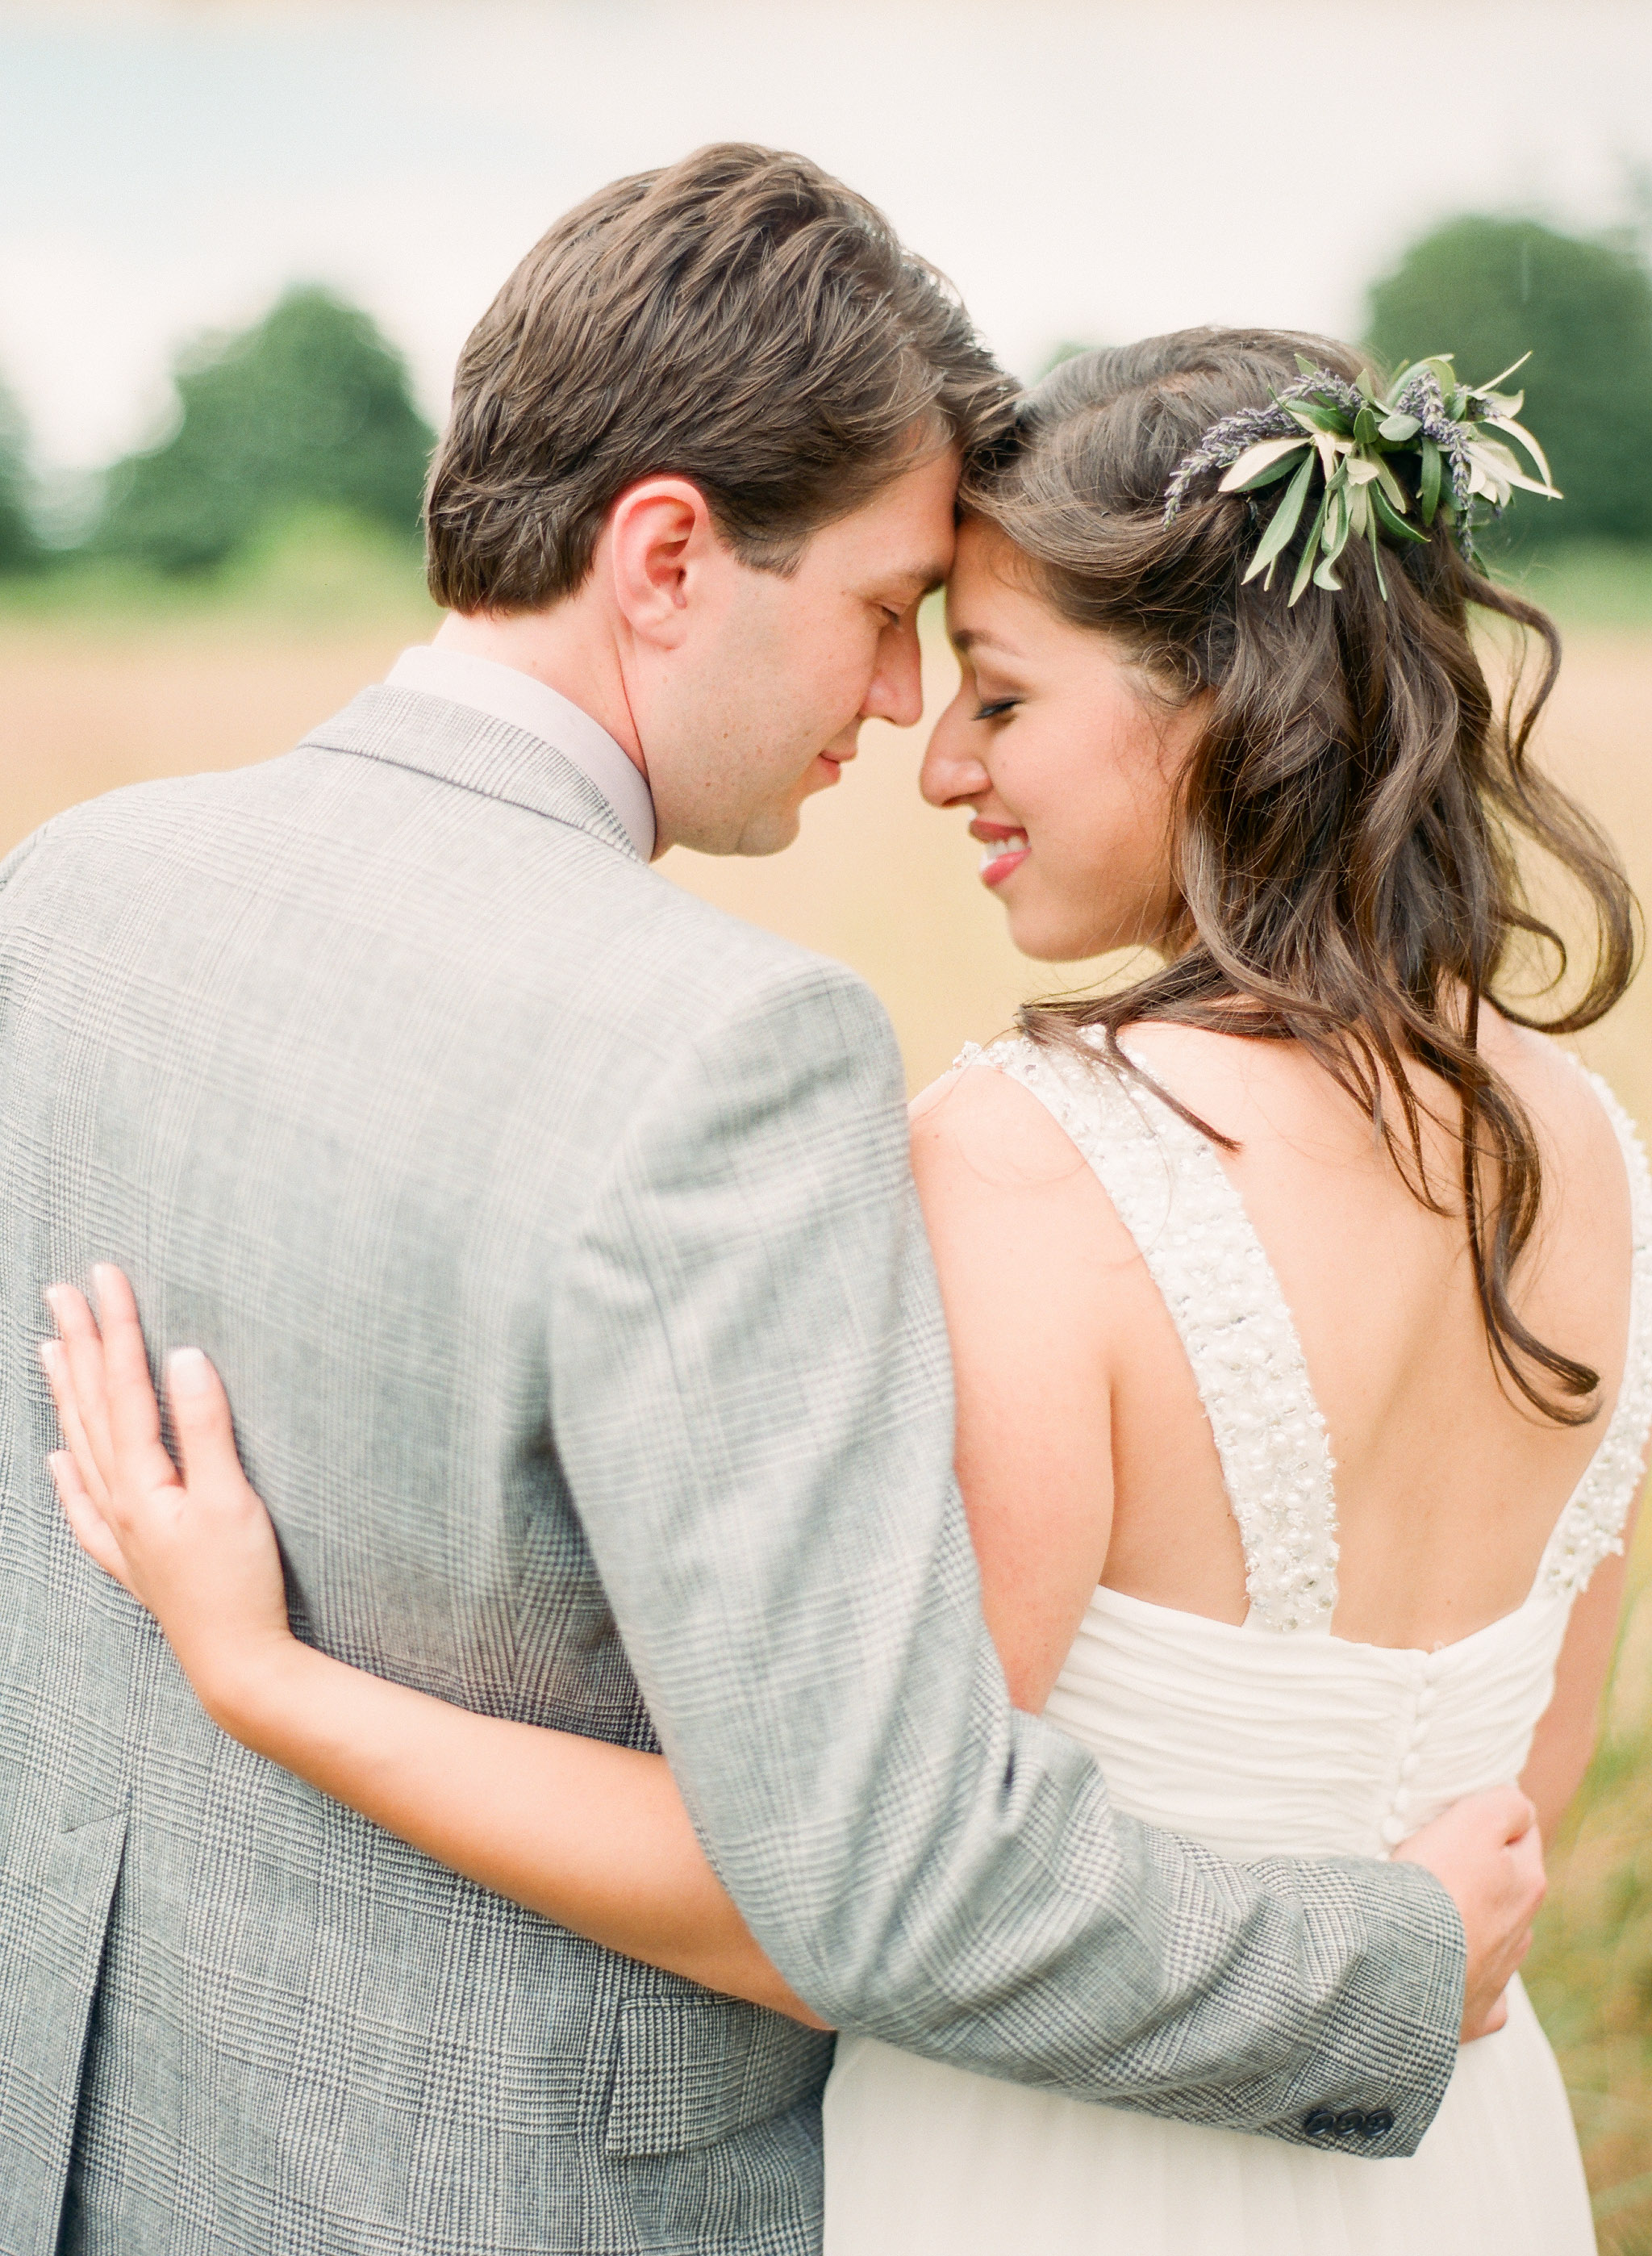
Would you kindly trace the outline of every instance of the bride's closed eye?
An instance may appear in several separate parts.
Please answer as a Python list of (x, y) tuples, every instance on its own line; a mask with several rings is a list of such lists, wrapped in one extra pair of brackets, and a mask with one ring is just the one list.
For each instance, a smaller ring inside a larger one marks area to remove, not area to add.
[(982, 702), (973, 717), (977, 721), (987, 721), (1000, 718), (1016, 708), (1023, 701), (1015, 695)]

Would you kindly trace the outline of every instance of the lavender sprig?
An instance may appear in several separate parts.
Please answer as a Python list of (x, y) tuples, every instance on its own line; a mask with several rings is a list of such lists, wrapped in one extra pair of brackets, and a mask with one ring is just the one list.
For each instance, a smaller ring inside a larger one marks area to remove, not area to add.
[(1313, 396), (1328, 397), (1351, 418), (1366, 404), (1357, 389), (1329, 369), (1317, 368), (1276, 394), (1269, 407), (1240, 410), (1218, 421), (1205, 434), (1198, 448), (1182, 460), (1165, 490), (1164, 525), (1172, 522), (1194, 480), (1210, 470), (1225, 470), (1251, 446), (1272, 438), (1293, 435), (1302, 427), (1288, 411), (1290, 403)]
[(1465, 426), (1449, 414), (1439, 382), (1432, 371), (1424, 369), (1409, 384), (1395, 405), (1397, 411), (1417, 417), (1423, 433), (1438, 446), (1448, 465), (1459, 525), (1466, 532), (1472, 469), (1468, 455), (1469, 434)]
[(1173, 521), (1192, 482), (1206, 472), (1227, 469), (1248, 447), (1271, 438), (1285, 436), (1297, 427), (1282, 405), (1276, 404), (1268, 407), (1241, 410), (1218, 421), (1206, 431), (1199, 447), (1182, 460), (1165, 490), (1164, 525)]

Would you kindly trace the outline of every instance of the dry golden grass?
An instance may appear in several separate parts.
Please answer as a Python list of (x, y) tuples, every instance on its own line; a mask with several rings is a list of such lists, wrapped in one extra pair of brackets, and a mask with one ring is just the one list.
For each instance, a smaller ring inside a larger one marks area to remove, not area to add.
[(116, 625), (93, 637), (73, 627), (0, 622), (0, 851), (9, 848), (59, 809), (123, 785), (164, 776), (237, 766), (279, 753), (345, 701), (362, 682), (378, 680), (407, 637), (395, 631), (365, 631), (307, 642), (291, 631), (206, 623), (155, 626)]
[[(404, 642), (429, 633), (429, 615), (412, 601), (369, 619), (347, 606), (340, 624), (229, 610), (153, 617), (0, 614), (0, 850), (65, 805), (138, 779), (235, 765), (278, 754), (383, 670)], [(926, 810), (917, 795), (917, 740), (875, 725), (843, 786), (809, 806), (800, 845), (773, 862), (718, 862), (673, 852), (664, 873), (726, 908), (855, 965), (887, 1003), (915, 1085), (943, 1068), (966, 1038), (988, 1039), (1028, 995), (1081, 979), (1083, 967), (1053, 975), (1014, 955), (998, 910), (976, 882), (962, 822)], [(1652, 2256), (1652, 1534), (1641, 1547), (1605, 1743), (1559, 1851), (1530, 1980), (1572, 2090), (1600, 2214), (1603, 2245), (1615, 2256)], [(1550, 765), (1592, 806), (1620, 843), (1643, 898), (1652, 898), (1652, 638), (1626, 633), (1578, 641), (1543, 739)], [(1582, 1047), (1652, 1132), (1652, 976)], [(950, 664), (939, 645), (931, 651), (930, 711), (946, 693)]]
[(1535, 2005), (1557, 2052), (1573, 2104), (1595, 2200), (1601, 2246), (1606, 2256), (1652, 2256), (1652, 1811), (1647, 1790), (1652, 1773), (1652, 1537), (1643, 1533), (1634, 1563), (1632, 1590), (1601, 1745), (1550, 1864), (1550, 1894), (1525, 1975)]
[[(229, 766), (277, 755), (383, 671), (404, 643), (430, 631), (422, 617), (327, 632), (241, 617), (116, 620), (95, 634), (73, 622), (0, 617), (0, 852), (61, 807), (136, 779)], [(765, 862), (714, 860), (676, 850), (661, 865), (666, 875), (726, 908), (856, 966), (887, 1002), (914, 1079), (925, 1081), (946, 1064), (964, 1040), (1003, 1026), (1022, 998), (1051, 984), (1050, 976), (1016, 956), (1004, 938), (1002, 914), (972, 876), (977, 856), (959, 818), (939, 819), (918, 800), (915, 736), (874, 723), (844, 784), (805, 809), (804, 841), (790, 854)], [(933, 660), (938, 686), (947, 661), (938, 651)]]

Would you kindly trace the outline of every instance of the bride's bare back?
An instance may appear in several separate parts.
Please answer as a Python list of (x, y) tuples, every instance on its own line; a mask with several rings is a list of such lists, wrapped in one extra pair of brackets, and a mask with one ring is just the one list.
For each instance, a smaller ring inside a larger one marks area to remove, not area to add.
[[(1300, 1048), (1159, 1025), (1135, 1029), (1130, 1046), (1168, 1089), (1240, 1146), (1225, 1159), (1292, 1310), (1335, 1460), (1341, 1558), (1334, 1633), (1363, 1643), (1431, 1649), (1465, 1637), (1522, 1604), (1557, 1517), (1598, 1444), (1616, 1395), (1627, 1341), (1630, 1240), (1628, 1189), (1615, 1135), (1592, 1086), (1557, 1046), (1487, 1013), (1482, 1043), (1534, 1120), (1544, 1162), (1542, 1222), (1515, 1278), (1520, 1312), (1538, 1336), (1600, 1371), (1599, 1415), (1583, 1427), (1556, 1424), (1521, 1402), (1494, 1367), (1478, 1303), (1457, 1188), (1459, 1147), (1443, 1126), (1430, 1153), (1445, 1214), (1431, 1213), (1409, 1189), (1362, 1112)], [(914, 1108), (914, 1156), (959, 1364), (959, 1465), (982, 1559), (987, 1604), (1018, 1699), (1041, 1705), (1096, 1581), (1151, 1603), (1237, 1624), (1248, 1611), (1243, 1560), (1211, 1431), (1168, 1309), (1100, 1184), (1044, 1107), (1008, 1075), (974, 1069), (938, 1082)], [(1578, 1606), (1563, 1683), (1555, 1731), (1581, 1747), (1592, 1720), (1621, 1590), (1612, 1562)]]

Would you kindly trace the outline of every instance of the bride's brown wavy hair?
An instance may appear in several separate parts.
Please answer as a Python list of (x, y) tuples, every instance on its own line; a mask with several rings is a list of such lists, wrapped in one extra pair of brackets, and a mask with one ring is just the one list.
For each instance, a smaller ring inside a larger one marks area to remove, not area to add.
[[(1165, 487), (1212, 425), (1297, 379), (1297, 353), (1353, 380), (1364, 363), (1350, 348), (1314, 335), (1203, 328), (1067, 359), (1021, 400), (1009, 439), (967, 473), (962, 505), (1007, 535), (1060, 616), (1117, 638), (1161, 694), (1177, 704), (1208, 692), (1208, 713), (1181, 780), (1171, 846), (1178, 905), (1158, 969), (1115, 992), (1030, 1005), (1020, 1021), (1033, 1040), (1093, 1052), (1096, 1033), (1117, 1071), (1136, 1075), (1117, 1042), (1128, 1023), (1163, 1019), (1253, 1039), (1297, 1041), (1366, 1111), (1418, 1201), (1444, 1215), (1460, 1199), (1490, 1353), (1522, 1398), (1557, 1422), (1585, 1423), (1598, 1409), (1599, 1373), (1535, 1336), (1516, 1309), (1510, 1280), (1539, 1219), (1543, 1167), (1530, 1118), (1477, 1042), (1482, 998), (1518, 1024), (1562, 1034), (1589, 1026), (1620, 998), (1634, 970), (1637, 909), (1619, 857), (1585, 812), (1530, 762), (1531, 731), (1557, 676), (1560, 638), (1548, 616), (1466, 563), (1440, 519), (1427, 544), (1386, 550), (1387, 602), (1364, 545), (1350, 544), (1338, 564), (1341, 593), (1311, 589), (1290, 609), (1289, 557), (1272, 587), (1241, 583), (1262, 530), (1253, 501), (1201, 482), (1166, 525)], [(1550, 953), (1553, 990), (1570, 969), (1565, 941), (1530, 905), (1520, 864), (1535, 847), (1576, 884), (1593, 918), (1584, 992), (1540, 1021), (1506, 991), (1514, 961), (1533, 945)], [(1445, 1083), (1462, 1166), (1452, 1204), (1431, 1181), (1413, 1066)], [(1511, 623), (1517, 657), (1506, 697), (1494, 697), (1470, 631), (1474, 610)]]

